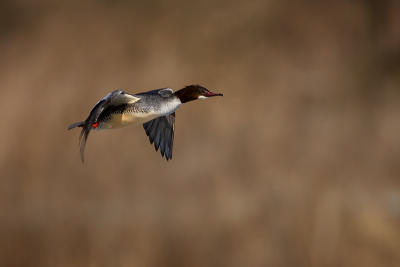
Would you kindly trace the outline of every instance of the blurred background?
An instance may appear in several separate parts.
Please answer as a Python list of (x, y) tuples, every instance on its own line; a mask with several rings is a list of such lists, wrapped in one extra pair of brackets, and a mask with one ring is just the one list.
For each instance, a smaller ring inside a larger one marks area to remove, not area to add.
[[(0, 6), (0, 128), (0, 266), (351, 266), (400, 266), (400, 90), (400, 2), (395, 0), (372, 1), (280, 1), (276, 0), (222, 1), (67, 1), (57, 4), (52, 1), (2, 0)], [(69, 124), (86, 118), (93, 105), (109, 91), (120, 88), (133, 93), (164, 87), (179, 89), (186, 85), (198, 83), (216, 92), (223, 92), (225, 97), (193, 102), (180, 108), (177, 113), (173, 161), (166, 162), (149, 142), (141, 125), (112, 131), (92, 132), (87, 144), (85, 165), (80, 162), (78, 142), (79, 130), (66, 131)]]

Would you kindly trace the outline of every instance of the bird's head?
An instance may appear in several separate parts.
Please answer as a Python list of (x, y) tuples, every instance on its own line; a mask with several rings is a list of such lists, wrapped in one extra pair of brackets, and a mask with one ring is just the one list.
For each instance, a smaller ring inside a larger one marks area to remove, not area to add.
[(223, 94), (221, 93), (214, 93), (210, 91), (206, 88), (202, 86), (198, 85), (189, 85), (178, 91), (174, 94), (182, 101), (180, 102), (185, 103), (194, 100), (201, 99), (205, 99), (210, 97), (219, 96), (223, 96)]

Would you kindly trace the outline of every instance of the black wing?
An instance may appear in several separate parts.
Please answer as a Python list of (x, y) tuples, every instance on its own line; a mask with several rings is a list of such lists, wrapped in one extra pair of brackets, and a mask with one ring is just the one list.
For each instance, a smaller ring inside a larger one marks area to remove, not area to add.
[(143, 124), (146, 133), (149, 138), (151, 145), (154, 142), (156, 152), (160, 148), (161, 155), (166, 157), (167, 161), (172, 158), (173, 145), (174, 137), (174, 133), (175, 113), (154, 119), (150, 121)]

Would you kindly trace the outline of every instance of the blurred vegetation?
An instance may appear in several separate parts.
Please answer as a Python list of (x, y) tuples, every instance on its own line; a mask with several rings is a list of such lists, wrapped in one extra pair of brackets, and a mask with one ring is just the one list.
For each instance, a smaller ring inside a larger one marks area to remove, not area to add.
[[(279, 1), (275, 0), (235, 1), (69, 1), (57, 4), (51, 1), (7, 0), (0, 3), (0, 46), (2, 53), (0, 64), (0, 109), (2, 124), (0, 134), (0, 266), (344, 266), (400, 266), (400, 123), (400, 22), (398, 1)], [(67, 131), (66, 127), (71, 123), (85, 118), (93, 104), (112, 89), (121, 88), (132, 93), (168, 86), (177, 89), (194, 82), (225, 94), (223, 98), (194, 102), (179, 108), (177, 115), (173, 160), (167, 163), (150, 145), (141, 126), (91, 134), (87, 145), (85, 165), (79, 161), (78, 131)]]

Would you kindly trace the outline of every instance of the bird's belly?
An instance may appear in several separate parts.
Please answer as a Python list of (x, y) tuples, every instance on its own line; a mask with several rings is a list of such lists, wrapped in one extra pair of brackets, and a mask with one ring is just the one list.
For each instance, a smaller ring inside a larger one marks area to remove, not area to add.
[(123, 113), (113, 114), (110, 119), (105, 122), (102, 123), (101, 128), (106, 129), (119, 128), (127, 126), (134, 123), (139, 124), (144, 123), (153, 119), (159, 116), (160, 115), (152, 112), (150, 113)]

